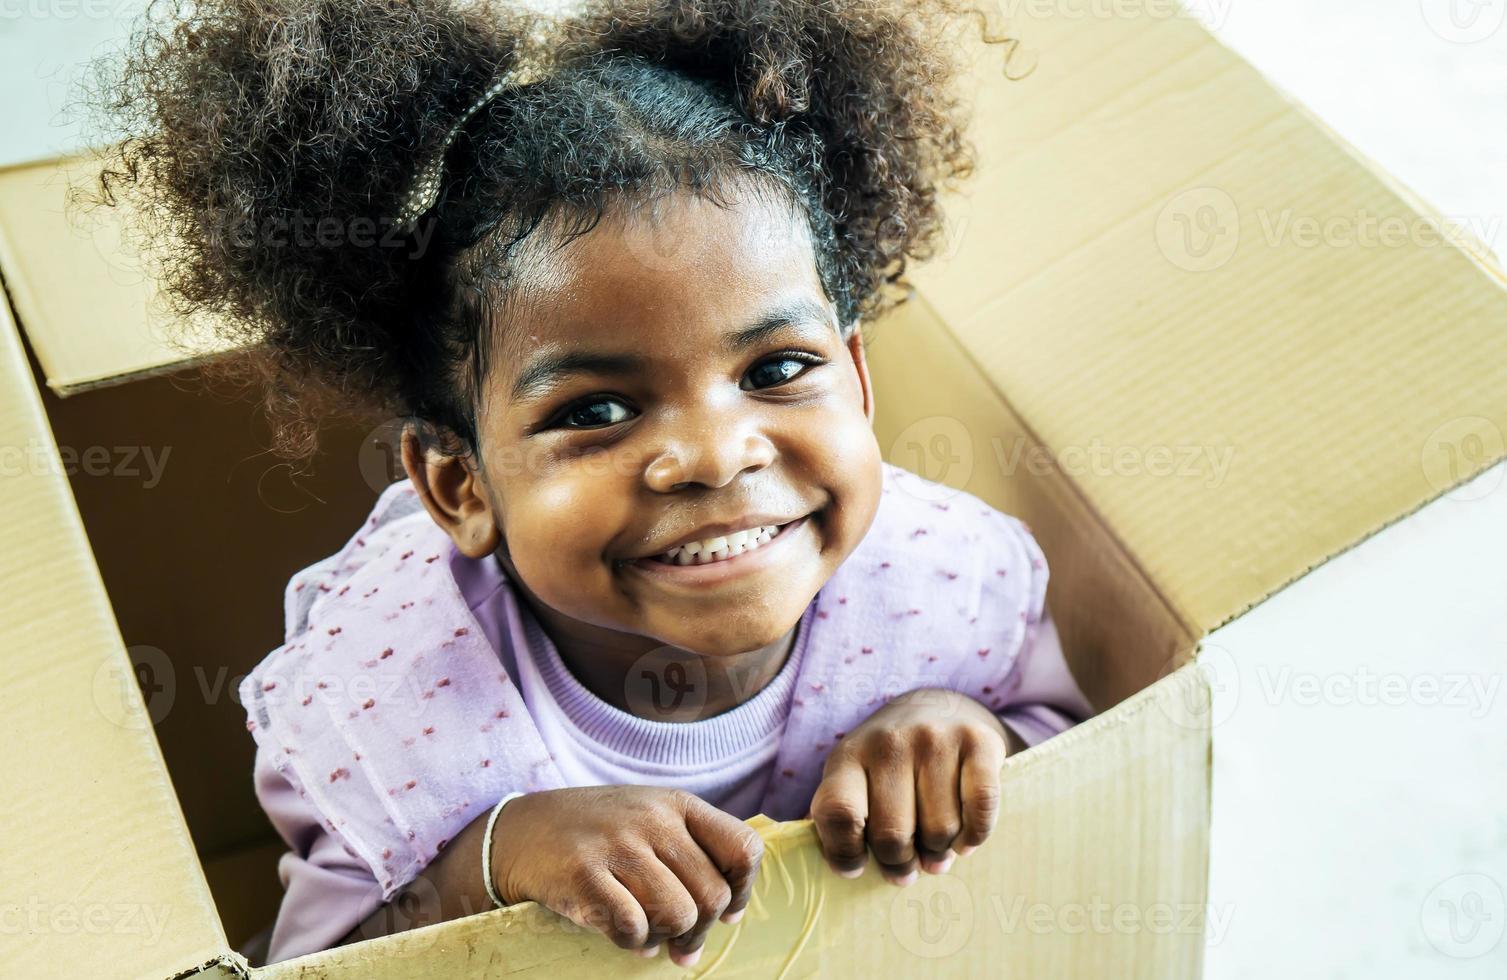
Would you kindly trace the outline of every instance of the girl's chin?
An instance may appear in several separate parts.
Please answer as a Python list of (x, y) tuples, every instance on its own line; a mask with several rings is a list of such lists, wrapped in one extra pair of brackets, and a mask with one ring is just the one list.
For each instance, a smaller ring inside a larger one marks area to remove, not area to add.
[(760, 651), (776, 644), (789, 636), (799, 619), (798, 614), (788, 625), (766, 625), (715, 638), (702, 634), (694, 636), (679, 636), (662, 639), (664, 643), (708, 659), (730, 659)]

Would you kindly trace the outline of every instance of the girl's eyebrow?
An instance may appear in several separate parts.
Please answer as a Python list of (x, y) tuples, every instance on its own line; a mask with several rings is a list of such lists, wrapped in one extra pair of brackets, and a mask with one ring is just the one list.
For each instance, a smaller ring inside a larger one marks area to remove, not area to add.
[(772, 335), (792, 326), (803, 326), (814, 323), (835, 328), (835, 323), (827, 311), (810, 300), (800, 300), (768, 312), (751, 326), (727, 335), (724, 345), (728, 353), (736, 353), (762, 343)]
[(541, 396), (567, 377), (575, 374), (590, 373), (608, 375), (627, 375), (645, 370), (649, 362), (644, 356), (635, 354), (612, 354), (572, 351), (562, 353), (537, 355), (519, 374), (512, 387), (511, 400), (519, 401)]
[[(520, 372), (512, 387), (511, 400), (521, 401), (540, 396), (571, 375), (586, 373), (623, 376), (645, 371), (651, 362), (642, 354), (568, 351), (537, 354)], [(723, 347), (731, 354), (760, 344), (776, 333), (791, 327), (820, 324), (825, 328), (836, 329), (830, 314), (820, 306), (810, 301), (799, 301), (767, 313), (754, 324), (726, 335)]]

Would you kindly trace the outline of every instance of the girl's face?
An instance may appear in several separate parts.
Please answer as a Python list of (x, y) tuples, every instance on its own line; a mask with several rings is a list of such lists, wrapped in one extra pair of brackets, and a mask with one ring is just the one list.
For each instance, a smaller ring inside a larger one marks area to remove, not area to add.
[[(543, 249), (515, 282), (527, 305), (508, 316), (478, 417), (479, 462), (486, 515), (502, 538), (499, 556), (534, 599), (571, 620), (709, 656), (735, 655), (769, 645), (790, 631), (818, 590), (864, 537), (878, 509), (882, 461), (871, 426), (872, 403), (859, 332), (845, 341), (820, 283), (805, 223), (787, 207), (750, 195), (729, 209), (680, 193), (649, 216), (610, 218), (562, 249)], [(733, 558), (688, 566), (660, 559), (674, 548), (698, 540), (703, 552), (719, 538), (747, 528), (756, 546)], [(486, 553), (497, 538), (475, 533), (455, 533), (462, 551)]]

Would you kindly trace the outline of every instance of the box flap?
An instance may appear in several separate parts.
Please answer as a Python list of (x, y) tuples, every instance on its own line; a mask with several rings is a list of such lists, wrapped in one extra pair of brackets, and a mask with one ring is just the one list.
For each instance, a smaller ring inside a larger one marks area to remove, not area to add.
[(192, 344), (184, 347), (163, 328), (171, 319), (152, 304), (157, 291), (142, 268), (142, 262), (122, 240), (122, 215), (107, 207), (92, 211), (68, 208), (68, 188), (83, 185), (98, 172), (98, 164), (88, 158), (39, 163), (0, 170), (0, 265), (11, 301), (42, 366), (50, 388), (63, 395), (136, 376), (163, 371), (219, 349), (203, 335), (195, 335)]
[(18, 976), (49, 976), (62, 969), (79, 976), (171, 975), (225, 952), (225, 940), (152, 730), (152, 721), (112, 616), (9, 310), (0, 301), (0, 453), (8, 539), (0, 556), (0, 643), (8, 652), (8, 677), (0, 693), (0, 744), (5, 745), (5, 794), (0, 794), (0, 831), (4, 844), (5, 973)]
[[(976, 61), (978, 174), (951, 207), (956, 219), (944, 256), (914, 274), (917, 287), (1177, 610), (1207, 631), (1320, 563), (1504, 456), (1507, 400), (1507, 291), (1490, 260), (1457, 246), (1442, 222), (1341, 142), (1186, 15), (1141, 4), (1125, 16), (1078, 16), (1060, 5), (1020, 5), (1009, 31), (1020, 40), (1009, 69), (1019, 80), (1001, 77), (999, 47)], [(1020, 465), (1005, 453), (996, 465)]]
[[(1000, 510), (1026, 521), (1049, 560), (1050, 580), (1047, 599), (1075, 679), (1096, 709), (1104, 710), (1139, 691), (1191, 658), (1201, 632), (1177, 616), (1128, 553), (1114, 531), (1086, 504), (1076, 485), (1061, 471), (1032, 466), (1046, 455), (1045, 448), (967, 355), (925, 298), (920, 296), (877, 323), (865, 326), (866, 357), (876, 395), (874, 429), (887, 460), (938, 482), (971, 492)], [(1013, 461), (1019, 471), (1011, 476), (999, 460)]]
[[(909, 888), (894, 888), (871, 865), (857, 880), (833, 875), (823, 860), (811, 821), (749, 821), (765, 839), (764, 855), (746, 917), (734, 926), (714, 925), (693, 975), (721, 980), (821, 977), (1187, 978), (1200, 976), (1205, 938), (1222, 936), (1232, 909), (1206, 909), (1210, 744), (1207, 679), (1196, 666), (1180, 670), (1118, 707), (1005, 762), (999, 828), (978, 851), (958, 860), (946, 875), (922, 875)], [(254, 980), (407, 980), (413, 978), (499, 976), (564, 980), (688, 975), (662, 955), (645, 961), (531, 901), (433, 926), (422, 897), (401, 910), (411, 930), (254, 969)]]

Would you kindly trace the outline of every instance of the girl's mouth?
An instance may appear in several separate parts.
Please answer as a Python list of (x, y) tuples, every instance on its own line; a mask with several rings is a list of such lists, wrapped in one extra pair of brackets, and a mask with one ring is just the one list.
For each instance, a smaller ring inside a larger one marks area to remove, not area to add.
[(785, 529), (796, 522), (780, 525), (766, 525), (689, 543), (648, 559), (666, 564), (681, 566), (710, 564), (731, 559), (764, 546), (773, 540)]
[(811, 514), (782, 525), (768, 525), (688, 544), (659, 555), (630, 561), (627, 566), (639, 569), (659, 579), (690, 584), (711, 584), (769, 567), (786, 552), (793, 541), (801, 537), (810, 521)]

